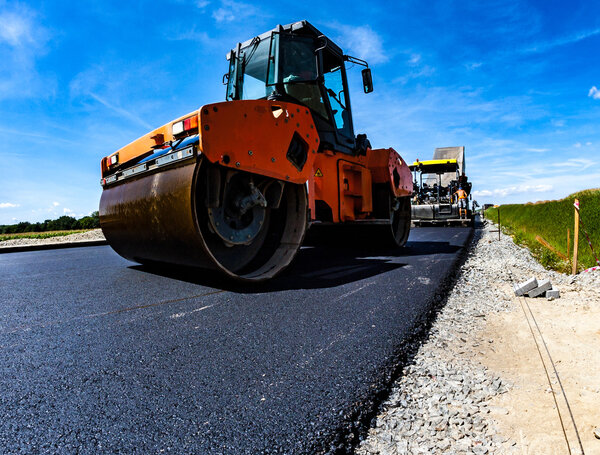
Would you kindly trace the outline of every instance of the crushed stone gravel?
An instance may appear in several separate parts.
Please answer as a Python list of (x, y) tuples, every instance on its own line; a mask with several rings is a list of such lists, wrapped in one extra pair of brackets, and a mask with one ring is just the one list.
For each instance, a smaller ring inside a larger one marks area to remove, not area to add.
[(547, 270), (536, 261), (527, 249), (515, 245), (510, 236), (502, 234), (501, 241), (497, 240), (498, 234), (490, 231), (496, 227), (487, 224), (476, 231), (471, 247), (456, 283), (448, 296), (447, 303), (437, 316), (427, 340), (423, 343), (411, 364), (405, 367), (401, 376), (395, 383), (388, 399), (381, 405), (381, 410), (367, 436), (357, 447), (355, 453), (359, 455), (391, 455), (439, 453), (450, 454), (505, 454), (520, 453), (517, 443), (499, 434), (496, 424), (490, 414), (498, 414), (504, 411), (490, 404), (493, 398), (508, 391), (511, 386), (478, 362), (461, 355), (466, 351), (477, 349), (477, 343), (469, 342), (469, 335), (484, 327), (486, 315), (496, 312), (510, 311), (513, 307), (511, 297), (500, 291), (493, 284), (499, 281), (510, 282), (509, 270), (529, 279), (534, 272), (538, 278), (550, 279), (558, 289), (563, 285), (584, 287), (600, 285), (600, 273), (571, 276)]
[(0, 248), (5, 247), (41, 245), (72, 243), (99, 240), (104, 240), (105, 238), (102, 233), (102, 229), (94, 229), (89, 231), (62, 236), (52, 237), (44, 239), (20, 238), (2, 241), (0, 243)]

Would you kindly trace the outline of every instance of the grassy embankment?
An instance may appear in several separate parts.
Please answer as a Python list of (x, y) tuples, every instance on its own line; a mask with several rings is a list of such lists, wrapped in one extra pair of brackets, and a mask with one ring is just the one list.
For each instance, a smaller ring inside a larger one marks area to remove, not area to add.
[[(567, 256), (567, 229), (570, 229), (570, 259), (572, 259), (573, 249), (574, 211), (573, 203), (576, 197), (580, 202), (580, 218), (589, 235), (597, 255), (600, 255), (600, 189), (593, 189), (575, 193), (561, 200), (536, 203), (501, 205), (500, 210), (500, 220), (504, 231), (512, 236), (516, 243), (528, 247), (536, 259), (545, 267), (567, 273), (571, 271), (570, 261), (565, 261), (547, 248), (541, 245), (535, 238), (538, 234), (558, 251)], [(580, 270), (597, 265), (585, 237), (583, 230), (580, 225), (578, 256), (578, 269)], [(498, 209), (490, 207), (484, 215), (496, 223)]]
[(0, 242), (10, 240), (23, 238), (40, 239), (44, 239), (53, 237), (57, 237), (66, 236), (72, 234), (86, 232), (91, 229), (84, 229), (82, 230), (53, 231), (47, 232), (29, 232), (14, 234), (0, 234)]

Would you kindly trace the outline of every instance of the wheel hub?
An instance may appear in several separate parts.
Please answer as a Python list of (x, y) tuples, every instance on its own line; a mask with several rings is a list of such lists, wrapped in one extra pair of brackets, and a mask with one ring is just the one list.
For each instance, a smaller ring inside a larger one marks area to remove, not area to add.
[(208, 208), (208, 215), (210, 223), (212, 229), (223, 241), (228, 246), (249, 244), (256, 238), (262, 227), (265, 219), (267, 203), (265, 197), (249, 177), (239, 174), (234, 176), (227, 182), (221, 207)]

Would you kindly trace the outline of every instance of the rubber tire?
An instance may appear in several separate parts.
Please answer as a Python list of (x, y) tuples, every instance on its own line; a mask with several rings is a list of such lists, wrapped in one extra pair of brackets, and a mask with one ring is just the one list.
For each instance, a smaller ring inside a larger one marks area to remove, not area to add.
[(401, 197), (396, 199), (400, 202), (400, 207), (392, 213), (391, 225), (392, 233), (392, 237), (395, 244), (400, 247), (404, 247), (406, 244), (410, 233), (411, 223), (411, 210), (410, 197)]

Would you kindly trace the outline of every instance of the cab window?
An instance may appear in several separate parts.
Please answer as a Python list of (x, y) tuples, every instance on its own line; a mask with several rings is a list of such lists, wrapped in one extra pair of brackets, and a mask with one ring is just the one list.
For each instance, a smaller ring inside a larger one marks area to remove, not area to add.
[(285, 93), (305, 105), (318, 114), (327, 119), (327, 112), (317, 80), (317, 58), (314, 51), (314, 39), (306, 36), (279, 34), (279, 56), (280, 56), (277, 80), (282, 82)]
[(264, 99), (273, 91), (272, 87), (266, 85), (267, 73), (267, 61), (269, 53), (269, 40), (256, 40), (248, 46), (242, 49), (240, 55), (242, 77), (240, 91), (241, 95), (240, 99), (247, 100)]
[(353, 141), (353, 131), (348, 105), (346, 90), (343, 81), (343, 59), (330, 53), (324, 53), (323, 65), (324, 75), (324, 86), (327, 98), (331, 107), (331, 111), (338, 134), (344, 138)]

